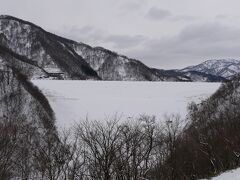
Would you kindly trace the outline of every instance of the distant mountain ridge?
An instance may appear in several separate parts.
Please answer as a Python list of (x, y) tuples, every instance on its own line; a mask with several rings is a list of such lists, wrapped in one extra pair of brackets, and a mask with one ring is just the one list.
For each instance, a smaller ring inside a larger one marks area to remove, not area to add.
[(220, 59), (218, 60), (208, 60), (200, 64), (194, 66), (190, 66), (180, 70), (182, 72), (195, 71), (203, 73), (210, 74), (217, 76), (220, 76), (224, 78), (229, 79), (236, 75), (236, 74), (240, 73), (240, 60), (232, 59)]
[(0, 66), (7, 65), (16, 66), (19, 70), (24, 71), (27, 76), (31, 79), (61, 79), (98, 80), (121, 81), (189, 81), (187, 82), (195, 81), (214, 82), (227, 80), (219, 74), (213, 73), (209, 70), (204, 72), (202, 69), (194, 69), (194, 66), (186, 68), (182, 70), (161, 70), (148, 67), (139, 60), (129, 58), (101, 47), (92, 47), (83, 43), (78, 42), (64, 38), (48, 32), (44, 30), (40, 27), (34, 24), (11, 16), (4, 15), (0, 17), (0, 51), (7, 51), (8, 56), (3, 56), (4, 52), (0, 57)]

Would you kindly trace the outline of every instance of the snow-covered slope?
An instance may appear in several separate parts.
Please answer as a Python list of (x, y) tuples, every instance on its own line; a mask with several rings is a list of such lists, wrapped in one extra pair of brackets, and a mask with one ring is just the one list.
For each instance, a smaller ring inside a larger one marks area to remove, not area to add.
[(233, 170), (225, 172), (226, 173), (223, 173), (220, 175), (211, 179), (212, 180), (239, 180), (240, 178), (240, 168)]
[(185, 68), (179, 71), (186, 72), (191, 71), (195, 71), (213, 75), (218, 76), (220, 76), (228, 79), (237, 74), (240, 73), (240, 60), (230, 59), (222, 59), (218, 60), (209, 60), (195, 66), (190, 66)]

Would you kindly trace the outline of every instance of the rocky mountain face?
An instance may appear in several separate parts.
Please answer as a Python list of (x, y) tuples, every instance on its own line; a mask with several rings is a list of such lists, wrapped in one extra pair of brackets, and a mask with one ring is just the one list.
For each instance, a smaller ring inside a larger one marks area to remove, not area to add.
[[(22, 56), (26, 59), (32, 60), (30, 64), (36, 69), (31, 73), (30, 78), (40, 79), (38, 78), (63, 79), (72, 79), (115, 80), (141, 80), (154, 81), (161, 79), (151, 72), (151, 69), (139, 61), (127, 58), (118, 54), (102, 48), (93, 48), (87, 45), (69, 40), (44, 31), (43, 29), (31, 23), (9, 16), (0, 16), (0, 45), (16, 54)], [(6, 59), (2, 58), (2, 62)]]
[(70, 40), (45, 31), (40, 27), (29, 22), (9, 16), (0, 16), (0, 51), (5, 52), (0, 55), (0, 67), (3, 65), (13, 66), (32, 79), (78, 79), (85, 80), (89, 79), (93, 80), (138, 81), (209, 81), (207, 82), (223, 81), (231, 75), (238, 70), (235, 62), (230, 63), (223, 73), (220, 69), (227, 64), (222, 63), (217, 72), (210, 71), (210, 69), (215, 69), (218, 63), (206, 63), (195, 68), (195, 66), (189, 67), (182, 70), (162, 70), (151, 68), (139, 61), (116, 53), (101, 47), (92, 47), (88, 45)]
[(222, 59), (218, 60), (209, 60), (202, 63), (194, 66), (190, 66), (185, 68), (179, 71), (184, 72), (195, 71), (207, 74), (209, 74), (222, 77), (228, 79), (232, 78), (233, 76), (238, 74), (239, 72), (240, 74), (240, 60), (230, 59)]
[(0, 118), (17, 119), (23, 119), (31, 124), (35, 127), (46, 130), (55, 131), (55, 116), (53, 111), (48, 102), (48, 101), (38, 88), (33, 85), (28, 79), (29, 78), (38, 76), (41, 77), (49, 77), (49, 73), (46, 71), (34, 61), (24, 56), (17, 54), (11, 50), (1, 45), (0, 46)]
[[(31, 77), (32, 78), (46, 78), (69, 79), (100, 79), (95, 71), (88, 65), (83, 58), (73, 51), (68, 45), (64, 43), (63, 39), (59, 37), (45, 31), (39, 27), (35, 25), (30, 23), (13, 17), (7, 16), (0, 16), (0, 44), (4, 47), (19, 55), (31, 60), (31, 65), (35, 67), (35, 69)], [(39, 75), (38, 71), (43, 71), (45, 72), (44, 76), (41, 72)]]
[(131, 59), (125, 56), (119, 55), (116, 53), (100, 47), (96, 47), (94, 48), (84, 44), (80, 43), (73, 42), (68, 44), (81, 56), (86, 60), (89, 64), (98, 74), (103, 80), (117, 80), (140, 81), (159, 81), (162, 79), (154, 73), (151, 69), (139, 61), (134, 59)]

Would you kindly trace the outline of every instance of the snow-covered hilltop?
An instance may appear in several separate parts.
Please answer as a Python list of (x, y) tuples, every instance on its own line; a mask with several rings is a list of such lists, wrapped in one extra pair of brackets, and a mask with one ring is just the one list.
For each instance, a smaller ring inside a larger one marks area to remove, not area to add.
[(8, 57), (2, 55), (0, 65), (4, 65), (13, 66), (19, 70), (20, 67), (26, 71), (25, 75), (32, 79), (78, 79), (85, 80), (89, 79), (94, 80), (137, 81), (196, 81), (213, 82), (222, 81), (240, 71), (239, 61), (227, 60), (208, 61), (200, 65), (189, 67), (182, 70), (162, 70), (151, 68), (139, 61), (116, 53), (101, 47), (94, 47), (55, 35), (44, 30), (40, 27), (29, 22), (10, 16), (0, 16), (0, 47), (1, 51), (8, 52)]
[(215, 75), (216, 76), (220, 76), (228, 79), (237, 74), (240, 73), (240, 60), (230, 59), (220, 59), (218, 60), (209, 60), (202, 63), (194, 66), (190, 66), (185, 68), (181, 70), (182, 72), (195, 71), (204, 73), (209, 74)]

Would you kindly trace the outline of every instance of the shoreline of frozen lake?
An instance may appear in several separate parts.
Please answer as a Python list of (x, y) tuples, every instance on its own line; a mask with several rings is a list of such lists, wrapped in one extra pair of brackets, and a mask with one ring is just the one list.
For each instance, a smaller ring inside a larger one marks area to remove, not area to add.
[(158, 119), (163, 117), (165, 114), (178, 113), (182, 116), (185, 116), (187, 112), (186, 109), (188, 104), (192, 101), (199, 102), (214, 93), (219, 87), (221, 83), (177, 82), (137, 82), (115, 81), (80, 81), (66, 80), (62, 81), (58, 80), (33, 80), (32, 82), (41, 89), (48, 99), (56, 115), (57, 121), (57, 125), (60, 127), (69, 127), (75, 122), (85, 120), (87, 115), (89, 119), (97, 119), (103, 120), (107, 117), (114, 116), (116, 113), (126, 118), (139, 116), (140, 114), (155, 115)]

